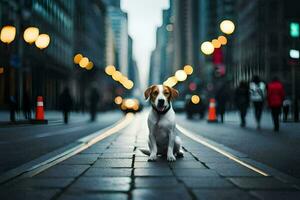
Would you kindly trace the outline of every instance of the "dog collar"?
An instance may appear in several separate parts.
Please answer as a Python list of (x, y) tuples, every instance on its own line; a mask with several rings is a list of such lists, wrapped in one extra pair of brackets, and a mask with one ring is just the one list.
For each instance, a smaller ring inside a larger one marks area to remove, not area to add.
[(170, 109), (171, 108), (170, 104), (169, 106), (166, 110), (162, 111), (157, 110), (157, 108), (155, 106), (151, 105), (153, 109), (158, 113), (156, 114), (162, 115), (166, 114)]

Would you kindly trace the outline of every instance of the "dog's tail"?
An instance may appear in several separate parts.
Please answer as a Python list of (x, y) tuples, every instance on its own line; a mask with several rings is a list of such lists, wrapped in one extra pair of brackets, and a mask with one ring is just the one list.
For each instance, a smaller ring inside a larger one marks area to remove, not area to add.
[(141, 152), (148, 156), (150, 156), (150, 151), (146, 149), (139, 149)]

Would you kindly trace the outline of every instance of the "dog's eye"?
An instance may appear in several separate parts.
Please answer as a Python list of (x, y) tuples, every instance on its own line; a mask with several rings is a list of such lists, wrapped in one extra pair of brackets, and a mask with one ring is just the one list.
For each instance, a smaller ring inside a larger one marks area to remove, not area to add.
[(164, 92), (165, 95), (169, 95), (171, 93), (167, 92)]
[(155, 96), (159, 95), (158, 94), (158, 91), (154, 91), (153, 94)]

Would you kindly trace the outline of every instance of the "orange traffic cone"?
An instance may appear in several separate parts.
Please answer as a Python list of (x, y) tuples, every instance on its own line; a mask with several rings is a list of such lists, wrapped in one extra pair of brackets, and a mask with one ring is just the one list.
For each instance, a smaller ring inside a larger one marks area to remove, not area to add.
[(38, 96), (37, 99), (37, 103), (35, 116), (35, 120), (33, 120), (33, 123), (48, 123), (48, 122), (46, 119), (45, 121), (44, 112), (43, 97), (42, 96)]
[(216, 109), (216, 102), (214, 98), (211, 98), (209, 101), (208, 117), (207, 121), (210, 122), (217, 122)]

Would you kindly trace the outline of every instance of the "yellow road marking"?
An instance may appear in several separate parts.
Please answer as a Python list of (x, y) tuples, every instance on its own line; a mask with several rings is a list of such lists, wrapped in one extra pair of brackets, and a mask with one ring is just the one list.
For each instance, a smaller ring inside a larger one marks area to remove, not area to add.
[(246, 163), (235, 156), (213, 145), (205, 141), (199, 136), (194, 134), (182, 127), (178, 125), (176, 125), (176, 128), (182, 133), (193, 140), (204, 145), (205, 146), (217, 152), (234, 161), (238, 163), (243, 166), (247, 167), (247, 168), (252, 170), (264, 176), (270, 176), (267, 173), (251, 165)]

